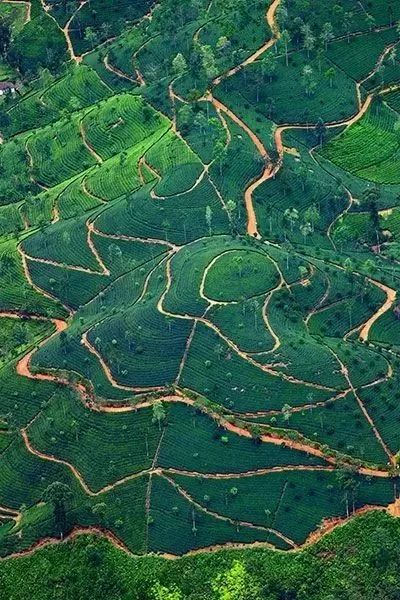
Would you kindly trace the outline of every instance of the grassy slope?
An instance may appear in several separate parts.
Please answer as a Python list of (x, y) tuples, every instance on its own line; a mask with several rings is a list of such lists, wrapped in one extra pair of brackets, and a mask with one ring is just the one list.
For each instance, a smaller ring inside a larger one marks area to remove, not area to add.
[[(70, 599), (144, 600), (154, 598), (197, 600), (219, 598), (235, 600), (252, 600), (264, 598), (270, 600), (355, 600), (359, 598), (389, 600), (398, 598), (400, 583), (400, 522), (381, 512), (372, 512), (358, 517), (324, 537), (317, 544), (295, 553), (284, 553), (262, 549), (241, 551), (235, 550), (199, 555), (173, 561), (155, 557), (137, 558), (126, 555), (105, 540), (88, 536), (81, 537), (71, 542), (45, 548), (23, 558), (9, 559), (0, 563), (0, 597), (5, 600), (53, 600), (57, 598)], [(240, 561), (244, 567), (244, 591), (222, 595), (226, 575), (235, 561)], [(154, 590), (158, 581), (169, 590), (169, 594), (157, 595)], [(222, 578), (217, 587), (215, 583), (220, 573)]]

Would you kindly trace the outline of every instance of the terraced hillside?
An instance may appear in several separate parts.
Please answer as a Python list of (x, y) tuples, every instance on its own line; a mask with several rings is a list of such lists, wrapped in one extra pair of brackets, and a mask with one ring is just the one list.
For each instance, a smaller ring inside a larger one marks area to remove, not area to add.
[(283, 0), (194, 0), (126, 1), (83, 0), (79, 2), (3, 0), (0, 6), (14, 27), (5, 64), (22, 82), (17, 94), (4, 96), (0, 108), (0, 555), (4, 557), (80, 532), (99, 532), (133, 554), (158, 553), (168, 557), (233, 545), (266, 545), (287, 551), (311, 542), (338, 523), (374, 506), (398, 515), (400, 360), (400, 249), (400, 65), (398, 60), (400, 5), (382, 0), (336, 2)]

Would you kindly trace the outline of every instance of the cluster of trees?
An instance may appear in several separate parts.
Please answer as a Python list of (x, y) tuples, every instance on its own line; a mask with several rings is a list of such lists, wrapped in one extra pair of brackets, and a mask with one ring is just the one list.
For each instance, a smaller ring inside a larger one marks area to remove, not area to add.
[(365, 222), (365, 226), (361, 235), (359, 231), (354, 232), (346, 222), (341, 223), (334, 231), (334, 236), (335, 244), (338, 246), (339, 250), (343, 248), (345, 244), (351, 243), (361, 247), (368, 245), (375, 246), (379, 251), (382, 243), (385, 239), (382, 230), (382, 225), (378, 208), (381, 197), (381, 192), (379, 186), (373, 186), (364, 190), (360, 196), (359, 201), (358, 208), (362, 213), (367, 213), (368, 217)]
[[(330, 32), (334, 29), (338, 35), (345, 36), (349, 39), (352, 31), (363, 29), (363, 20), (366, 27), (371, 30), (375, 27), (376, 23), (375, 18), (368, 11), (368, 5), (362, 13), (350, 10), (341, 3), (337, 2), (330, 6), (329, 15), (330, 20), (329, 27), (323, 26), (321, 31), (321, 24), (322, 20), (325, 16), (325, 8), (322, 4), (320, 9), (312, 0), (284, 0), (280, 5), (277, 12), (278, 20), (281, 28), (287, 27), (296, 47), (300, 48), (306, 36), (307, 39), (306, 46), (315, 46), (317, 36), (315, 32), (321, 32), (321, 40), (325, 43), (327, 35), (330, 42)], [(394, 11), (391, 3), (387, 7), (388, 15), (388, 19), (391, 25), (394, 25)]]
[(315, 232), (315, 228), (320, 219), (320, 211), (316, 204), (313, 204), (304, 211), (303, 215), (294, 207), (287, 208), (284, 212), (284, 225), (289, 228), (292, 234), (297, 226), (303, 238), (305, 243), (308, 236)]
[(46, 68), (55, 74), (60, 72), (67, 59), (67, 45), (63, 34), (54, 20), (44, 11), (27, 23), (21, 31), (12, 38), (7, 50), (7, 61), (22, 75), (24, 79), (35, 78), (41, 68)]
[(196, 39), (192, 40), (188, 52), (185, 57), (182, 52), (178, 52), (172, 59), (170, 68), (171, 74), (177, 77), (188, 75), (192, 85), (191, 99), (195, 100), (202, 95), (197, 89), (200, 81), (210, 81), (218, 75), (218, 71), (217, 62), (218, 56), (227, 50), (230, 44), (226, 37), (221, 37), (218, 41), (216, 47), (217, 50), (213, 49), (211, 45), (199, 43)]
[(317, 545), (310, 545), (300, 552), (281, 553), (266, 549), (236, 550), (196, 555), (175, 561), (151, 557), (145, 559), (129, 556), (101, 538), (81, 537), (70, 543), (50, 546), (28, 556), (4, 561), (0, 565), (0, 578), (4, 595), (11, 598), (17, 588), (20, 597), (36, 600), (49, 600), (54, 598), (54, 590), (61, 589), (64, 597), (86, 600), (122, 600), (272, 600), (337, 600), (363, 598), (367, 600), (397, 600), (400, 583), (400, 523), (379, 510), (356, 518), (343, 527), (338, 528), (320, 540)]
[(0, 55), (3, 60), (7, 59), (8, 52), (11, 44), (12, 38), (12, 31), (10, 22), (7, 19), (3, 18), (0, 21)]
[(73, 32), (73, 41), (75, 46), (79, 46), (79, 50), (89, 50), (94, 49), (94, 47), (119, 34), (126, 28), (128, 23), (132, 23), (136, 21), (146, 14), (152, 3), (150, 0), (118, 2), (114, 10), (110, 10), (107, 2), (100, 0), (91, 0), (77, 12), (74, 3), (67, 0), (62, 0), (58, 4), (64, 14), (64, 20), (66, 14), (71, 15), (75, 13), (73, 20), (71, 22), (71, 28)]

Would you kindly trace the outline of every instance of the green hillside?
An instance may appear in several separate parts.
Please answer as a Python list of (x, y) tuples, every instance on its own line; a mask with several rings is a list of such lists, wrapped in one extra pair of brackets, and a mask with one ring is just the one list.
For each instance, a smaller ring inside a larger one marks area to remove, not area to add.
[[(164, 0), (2, 1), (0, 9), (0, 297), (0, 558), (28, 552), (47, 539), (58, 541), (80, 532), (101, 533), (127, 553), (171, 558), (234, 547), (296, 552), (332, 527), (371, 507), (397, 514), (399, 504), (400, 290), (400, 5), (384, 0), (339, 0), (333, 5), (322, 0)], [(193, 598), (185, 591), (152, 590), (154, 598)], [(272, 595), (265, 598), (306, 598), (302, 595)], [(254, 598), (240, 593), (220, 598)]]

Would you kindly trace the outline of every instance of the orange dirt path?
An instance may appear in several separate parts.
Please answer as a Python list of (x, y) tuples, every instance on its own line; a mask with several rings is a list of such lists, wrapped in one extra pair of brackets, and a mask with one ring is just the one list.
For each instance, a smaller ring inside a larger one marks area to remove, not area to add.
[(362, 342), (368, 341), (369, 334), (372, 327), (378, 319), (392, 308), (396, 299), (396, 291), (393, 289), (375, 280), (368, 278), (368, 281), (380, 289), (385, 293), (387, 297), (385, 302), (371, 317), (364, 325), (361, 330), (359, 337)]
[(273, 36), (260, 47), (259, 49), (246, 59), (239, 65), (229, 70), (229, 71), (213, 80), (213, 85), (217, 86), (225, 79), (234, 75), (243, 68), (253, 63), (266, 51), (274, 45), (280, 36), (275, 20), (275, 13), (281, 2), (281, 0), (274, 0), (267, 10), (266, 16), (266, 20), (272, 32)]

